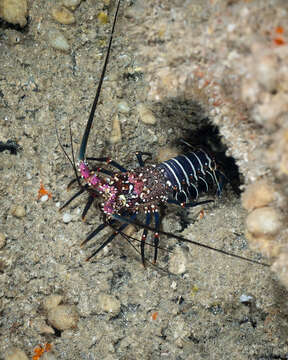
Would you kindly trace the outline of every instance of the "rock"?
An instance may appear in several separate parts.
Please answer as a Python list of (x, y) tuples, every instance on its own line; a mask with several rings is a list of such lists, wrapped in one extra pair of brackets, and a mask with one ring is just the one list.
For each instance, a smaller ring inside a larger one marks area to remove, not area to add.
[(27, 18), (28, 12), (27, 0), (0, 0), (0, 17), (4, 19), (6, 21), (15, 25), (19, 24), (21, 26), (19, 27), (24, 27), (27, 23), (26, 16)]
[(24, 207), (25, 206), (19, 205), (16, 206), (12, 208), (14, 209), (11, 210), (11, 214), (16, 217), (19, 218), (25, 217), (26, 215), (26, 211)]
[(98, 299), (99, 307), (100, 307), (102, 311), (106, 312), (111, 313), (115, 316), (116, 315), (120, 312), (120, 309), (121, 305), (119, 300), (115, 297), (114, 296), (102, 293), (98, 295)]
[(7, 351), (4, 359), (7, 360), (28, 360), (28, 358), (25, 353), (25, 352), (18, 348), (15, 347), (8, 349), (8, 351)]
[(74, 16), (72, 12), (63, 6), (59, 7), (57, 7), (52, 9), (52, 15), (55, 20), (60, 23), (66, 25), (72, 24), (76, 21)]
[(0, 249), (2, 249), (6, 244), (6, 237), (4, 233), (0, 233)]
[(69, 223), (72, 219), (72, 215), (68, 213), (64, 213), (62, 219), (64, 223)]
[(55, 328), (61, 331), (62, 331), (76, 327), (79, 319), (79, 315), (78, 314), (75, 306), (69, 305), (59, 305), (49, 310), (47, 319), (50, 324)]
[(146, 124), (151, 125), (155, 125), (156, 123), (156, 119), (154, 115), (151, 110), (146, 107), (147, 106), (142, 103), (139, 103), (137, 106), (137, 110), (141, 121)]
[(70, 10), (75, 10), (81, 2), (83, 0), (63, 0), (63, 5), (66, 7), (72, 9)]
[(43, 302), (43, 308), (47, 311), (48, 311), (56, 307), (60, 304), (63, 299), (63, 297), (62, 295), (54, 294), (45, 298), (45, 300)]
[(119, 118), (117, 114), (116, 114), (113, 121), (112, 126), (111, 134), (110, 135), (110, 143), (113, 144), (120, 142), (122, 138), (121, 134), (121, 130)]
[(242, 204), (245, 209), (249, 211), (250, 211), (257, 208), (263, 207), (267, 205), (273, 201), (275, 197), (275, 192), (273, 187), (271, 183), (270, 185), (266, 180), (259, 180), (247, 186), (244, 193), (242, 195)]
[(280, 213), (275, 209), (271, 207), (263, 207), (258, 209), (253, 210), (246, 218), (246, 226), (248, 231), (255, 236), (267, 236), (276, 235), (282, 227), (282, 217)]
[(63, 34), (59, 31), (54, 29), (52, 30), (50, 30), (48, 34), (48, 38), (50, 45), (54, 48), (58, 50), (65, 51), (63, 52), (69, 51), (70, 47), (70, 46), (67, 40)]
[(118, 108), (119, 112), (124, 113), (129, 113), (130, 109), (130, 108), (127, 102), (126, 101), (122, 101), (118, 103)]

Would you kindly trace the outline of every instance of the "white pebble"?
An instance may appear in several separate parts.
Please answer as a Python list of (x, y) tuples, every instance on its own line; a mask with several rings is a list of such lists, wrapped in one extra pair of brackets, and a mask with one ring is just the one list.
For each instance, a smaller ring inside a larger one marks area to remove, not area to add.
[(41, 202), (46, 202), (49, 198), (50, 197), (46, 194), (47, 195), (43, 195), (40, 199)]
[(240, 297), (240, 302), (243, 303), (251, 302), (252, 299), (253, 301), (253, 297), (250, 295), (242, 294)]
[(57, 30), (50, 30), (49, 34), (48, 32), (48, 37), (50, 45), (54, 48), (58, 50), (67, 51), (70, 49), (70, 46), (64, 35), (59, 31)]
[(69, 223), (72, 219), (72, 215), (68, 213), (64, 213), (66, 214), (63, 214), (63, 218), (62, 218), (64, 223)]
[(126, 101), (122, 101), (118, 103), (118, 108), (119, 112), (124, 113), (129, 113), (130, 109), (130, 108), (127, 102)]

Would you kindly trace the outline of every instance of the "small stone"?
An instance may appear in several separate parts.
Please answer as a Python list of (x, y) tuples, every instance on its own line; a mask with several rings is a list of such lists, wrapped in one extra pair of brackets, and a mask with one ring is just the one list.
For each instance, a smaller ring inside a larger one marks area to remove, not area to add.
[(49, 310), (47, 319), (50, 324), (55, 328), (61, 331), (62, 331), (76, 327), (79, 319), (79, 315), (78, 314), (75, 306), (69, 305), (59, 305)]
[(70, 46), (64, 35), (59, 31), (54, 29), (49, 31), (48, 36), (49, 42), (52, 47), (58, 50), (67, 51), (69, 51), (70, 47)]
[(137, 110), (141, 121), (146, 124), (151, 125), (155, 125), (156, 123), (156, 119), (154, 115), (151, 110), (147, 108), (145, 104), (141, 103), (140, 102), (137, 106)]
[(117, 114), (116, 114), (113, 120), (111, 133), (110, 138), (110, 143), (113, 144), (120, 142), (122, 138), (121, 134), (121, 130), (119, 118)]
[(242, 294), (239, 299), (241, 303), (248, 303), (252, 301), (253, 300), (253, 296), (250, 295)]
[(48, 311), (54, 308), (60, 304), (63, 299), (63, 296), (57, 294), (53, 294), (45, 298), (45, 300), (43, 302), (43, 308), (47, 311)]
[(7, 351), (4, 359), (7, 360), (28, 360), (28, 358), (25, 353), (25, 352), (18, 348), (15, 347), (8, 349), (8, 351)]
[(118, 108), (119, 112), (124, 113), (129, 113), (130, 109), (130, 108), (127, 102), (126, 101), (122, 101), (118, 103)]
[(267, 180), (263, 179), (255, 182), (252, 184), (248, 185), (245, 191), (242, 195), (242, 204), (245, 209), (249, 211), (250, 211), (257, 208), (263, 207), (267, 205), (273, 201), (275, 197), (275, 192), (273, 187), (271, 183), (270, 185)]
[(70, 10), (74, 10), (78, 7), (82, 0), (63, 0), (63, 5), (66, 7), (72, 9)]
[(0, 249), (2, 249), (6, 244), (6, 237), (4, 233), (0, 233)]
[(62, 219), (64, 223), (69, 223), (72, 219), (72, 215), (68, 213), (64, 213)]
[(59, 7), (57, 7), (52, 9), (52, 15), (54, 19), (58, 22), (62, 24), (67, 25), (75, 23), (75, 18), (73, 14), (73, 13), (63, 6)]
[(187, 255), (187, 251), (180, 247), (178, 247), (173, 253), (169, 260), (169, 270), (172, 274), (176, 274), (178, 275), (182, 274), (186, 272), (188, 260)]
[(45, 195), (43, 195), (40, 199), (41, 202), (45, 202), (48, 201), (49, 197), (47, 194)]
[(19, 205), (18, 205), (14, 207), (11, 212), (12, 215), (18, 218), (21, 218), (26, 216), (26, 211), (24, 207), (25, 206)]
[(278, 233), (282, 226), (282, 217), (280, 213), (275, 209), (271, 207), (264, 207), (253, 210), (247, 217), (246, 220), (246, 226), (248, 231), (255, 236), (270, 236), (274, 235)]
[(14, 24), (18, 24), (21, 26), (19, 27), (23, 27), (27, 24), (27, 20), (26, 18), (28, 14), (28, 11), (27, 0), (0, 0), (0, 17), (2, 18), (9, 23)]
[(98, 302), (100, 307), (102, 311), (109, 313), (111, 313), (115, 316), (116, 315), (120, 312), (120, 309), (121, 305), (119, 300), (115, 297), (114, 296), (102, 293), (103, 294), (99, 294), (98, 298)]

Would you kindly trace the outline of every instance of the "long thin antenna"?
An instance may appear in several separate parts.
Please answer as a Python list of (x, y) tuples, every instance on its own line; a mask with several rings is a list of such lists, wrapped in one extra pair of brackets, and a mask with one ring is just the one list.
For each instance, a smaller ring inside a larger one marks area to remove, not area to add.
[[(165, 235), (171, 238), (174, 238), (181, 241), (190, 243), (197, 246), (201, 247), (232, 257), (249, 262), (255, 264), (263, 266), (270, 267), (270, 265), (266, 263), (248, 258), (232, 253), (226, 251), (221, 249), (215, 248), (206, 244), (203, 244), (196, 241), (190, 240), (174, 234), (167, 232), (159, 230), (156, 231), (160, 234), (161, 234)], [(128, 223), (140, 226), (141, 227), (151, 231), (154, 232), (157, 230), (155, 228), (148, 226), (137, 221), (114, 214), (112, 217), (117, 220), (124, 223)]]
[(114, 18), (112, 29), (110, 34), (110, 38), (108, 47), (105, 60), (100, 79), (98, 85), (96, 93), (92, 106), (83, 137), (81, 143), (78, 156), (78, 161), (83, 161), (85, 158), (87, 143), (91, 128), (94, 117), (95, 112), (98, 102), (102, 86), (103, 80), (105, 75), (106, 69), (108, 63), (113, 37), (115, 27), (119, 9), (121, 0), (119, 0), (117, 6), (117, 7)]

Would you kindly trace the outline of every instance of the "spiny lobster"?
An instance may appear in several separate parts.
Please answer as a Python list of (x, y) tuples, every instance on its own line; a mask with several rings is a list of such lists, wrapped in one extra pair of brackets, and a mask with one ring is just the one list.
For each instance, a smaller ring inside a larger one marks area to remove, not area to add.
[[(201, 149), (197, 149), (163, 162), (157, 165), (146, 165), (143, 156), (150, 156), (150, 153), (142, 152), (135, 153), (140, 167), (128, 170), (110, 158), (85, 157), (88, 140), (109, 58), (115, 26), (121, 1), (119, 0), (115, 14), (104, 64), (97, 89), (80, 147), (77, 160), (77, 169), (75, 165), (73, 147), (72, 151), (72, 161), (61, 144), (61, 148), (72, 165), (76, 176), (70, 183), (68, 187), (73, 183), (78, 182), (80, 190), (76, 193), (62, 206), (60, 210), (64, 208), (84, 192), (88, 192), (88, 200), (82, 214), (82, 219), (84, 219), (89, 209), (95, 200), (100, 202), (100, 209), (106, 220), (87, 236), (82, 245), (86, 243), (108, 226), (115, 230), (86, 260), (89, 260), (110, 243), (119, 234), (126, 238), (130, 238), (123, 232), (129, 223), (139, 225), (144, 229), (140, 245), (142, 262), (145, 267), (145, 241), (149, 230), (154, 232), (154, 255), (153, 264), (157, 259), (159, 237), (160, 233), (168, 236), (247, 261), (268, 266), (267, 264), (250, 259), (183, 238), (160, 230), (160, 221), (159, 208), (168, 203), (173, 203), (185, 207), (190, 207), (209, 202), (212, 200), (197, 202), (198, 197), (213, 190), (219, 197), (227, 180), (223, 172), (219, 170), (216, 163), (208, 153)], [(88, 161), (108, 164), (118, 170), (115, 172), (98, 166), (90, 167)], [(138, 212), (145, 212), (145, 224), (140, 224), (137, 219)], [(154, 220), (154, 228), (149, 225)], [(81, 183), (80, 178), (84, 179), (84, 184)]]

